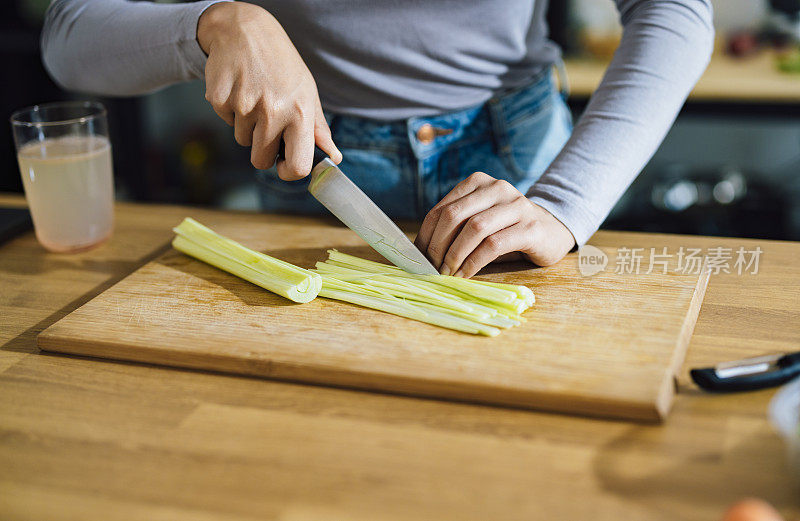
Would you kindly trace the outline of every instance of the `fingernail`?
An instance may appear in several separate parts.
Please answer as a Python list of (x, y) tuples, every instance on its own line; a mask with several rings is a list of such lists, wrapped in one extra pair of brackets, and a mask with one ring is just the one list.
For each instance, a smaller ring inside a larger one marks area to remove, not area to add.
[(440, 274), (445, 276), (450, 275), (450, 268), (445, 264), (443, 264), (440, 270)]
[(452, 276), (456, 277), (460, 277), (463, 278), (463, 272), (460, 270), (459, 270)]

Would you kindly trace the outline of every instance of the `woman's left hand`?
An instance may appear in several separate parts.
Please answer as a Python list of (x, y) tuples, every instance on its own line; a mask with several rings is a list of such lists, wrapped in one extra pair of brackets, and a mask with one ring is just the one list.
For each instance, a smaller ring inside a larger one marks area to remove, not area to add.
[(460, 183), (427, 214), (416, 239), (415, 244), (443, 274), (469, 278), (489, 263), (501, 257), (505, 259), (513, 255), (521, 255), (537, 265), (544, 266), (552, 265), (562, 259), (576, 243), (570, 231), (550, 213), (530, 201), (509, 182), (496, 179), (482, 172), (476, 172)]

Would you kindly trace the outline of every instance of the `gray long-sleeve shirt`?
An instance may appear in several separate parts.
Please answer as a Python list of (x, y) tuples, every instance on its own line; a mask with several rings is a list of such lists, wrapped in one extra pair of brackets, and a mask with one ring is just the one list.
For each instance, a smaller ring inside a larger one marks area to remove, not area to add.
[[(401, 2), (382, 0), (258, 0), (284, 27), (317, 81), (323, 107), (333, 112), (379, 119), (394, 119), (435, 114), (480, 104), (502, 89), (520, 85), (558, 58), (559, 48), (548, 39), (545, 20), (546, 0), (408, 0)], [(661, 142), (688, 94), (707, 64), (712, 48), (713, 33), (710, 0), (616, 0), (624, 29), (622, 41), (607, 72), (565, 147), (527, 196), (563, 222), (581, 245), (591, 236)], [(179, 4), (159, 4), (121, 0), (54, 0), (49, 9), (42, 37), (43, 59), (51, 75), (65, 88), (107, 95), (139, 95), (179, 81), (202, 78), (206, 58), (196, 41), (197, 21), (204, 10), (218, 0)]]

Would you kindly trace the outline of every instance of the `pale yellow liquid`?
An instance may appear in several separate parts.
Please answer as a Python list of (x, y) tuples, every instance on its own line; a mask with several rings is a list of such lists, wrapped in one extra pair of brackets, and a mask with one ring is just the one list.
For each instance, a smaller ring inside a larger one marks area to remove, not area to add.
[(70, 136), (48, 139), (26, 145), (17, 152), (25, 192), (34, 224), (37, 239), (47, 249), (58, 252), (84, 250), (102, 242), (110, 236), (113, 228), (113, 183), (111, 150), (108, 138), (95, 136)]

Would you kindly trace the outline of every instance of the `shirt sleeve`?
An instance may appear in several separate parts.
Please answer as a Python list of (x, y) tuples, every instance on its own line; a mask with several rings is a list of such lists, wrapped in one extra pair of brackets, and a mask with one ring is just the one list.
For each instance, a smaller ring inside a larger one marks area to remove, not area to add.
[(531, 188), (527, 195), (530, 200), (550, 212), (570, 230), (579, 246), (585, 243), (598, 228), (617, 201), (657, 149), (673, 122), (686, 98), (708, 64), (713, 47), (712, 8), (708, 0), (616, 0), (623, 27), (622, 40), (603, 78), (565, 146), (540, 179)]
[(42, 56), (45, 67), (53, 79), (65, 89), (110, 96), (129, 96), (147, 93), (177, 82), (203, 78), (206, 57), (196, 40), (197, 24), (200, 16), (209, 6), (222, 0), (209, 0), (191, 3), (161, 4), (123, 0), (54, 0), (47, 11), (41, 39)]

